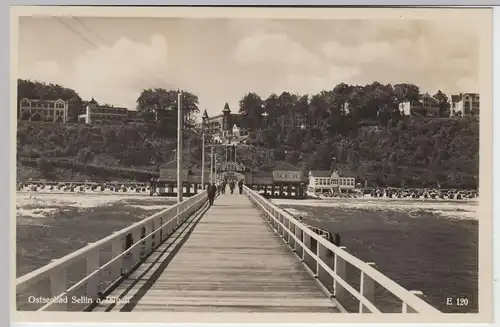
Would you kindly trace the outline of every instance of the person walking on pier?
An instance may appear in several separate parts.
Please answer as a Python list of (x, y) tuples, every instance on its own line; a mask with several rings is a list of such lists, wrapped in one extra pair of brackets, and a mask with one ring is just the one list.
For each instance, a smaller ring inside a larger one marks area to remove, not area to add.
[(214, 201), (215, 196), (217, 191), (217, 189), (214, 183), (210, 183), (207, 190), (208, 201), (209, 199), (209, 205), (212, 206)]
[(243, 190), (243, 181), (241, 180), (238, 181), (239, 194), (242, 194)]
[(226, 186), (226, 180), (222, 180), (221, 185), (221, 194), (225, 194)]
[(235, 188), (235, 184), (234, 181), (230, 181), (229, 185), (230, 189), (230, 193), (233, 194)]

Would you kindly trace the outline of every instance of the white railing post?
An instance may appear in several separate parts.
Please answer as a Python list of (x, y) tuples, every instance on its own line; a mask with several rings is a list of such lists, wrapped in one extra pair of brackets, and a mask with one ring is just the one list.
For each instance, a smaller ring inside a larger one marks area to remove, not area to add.
[(296, 242), (293, 236), (297, 235), (296, 234), (296, 228), (295, 224), (292, 223), (294, 222), (289, 221), (289, 228), (290, 232), (289, 237), (289, 244), (293, 251), (295, 252), (296, 248)]
[[(374, 283), (373, 279), (362, 271), (361, 270), (360, 281), (360, 292), (363, 297), (367, 299), (370, 303), (374, 304)], [(369, 313), (371, 312), (360, 300), (359, 305), (359, 313)], [(376, 265), (372, 262), (367, 262), (367, 264), (371, 266), (375, 266)]]
[(302, 260), (307, 266), (313, 270), (314, 268), (310, 259), (312, 257), (306, 251), (305, 249), (308, 248), (306, 249), (312, 250), (311, 246), (312, 240), (311, 236), (306, 233), (303, 233), (303, 241), (304, 247), (302, 255)]
[(291, 234), (290, 229), (291, 223), (289, 219), (287, 217), (283, 217), (286, 219), (287, 223), (285, 224), (288, 231), (285, 231), (286, 236), (286, 240), (287, 244), (291, 245), (290, 244), (291, 240), (290, 232)]
[(159, 230), (156, 237), (158, 240), (158, 245), (162, 243), (163, 241), (164, 233), (163, 222), (163, 217), (159, 217), (157, 227), (158, 225)]
[[(334, 256), (334, 271), (337, 277), (343, 280), (347, 279), (346, 278), (346, 269), (345, 260), (338, 255), (336, 253)], [(340, 284), (337, 280), (334, 280), (334, 295), (337, 300), (343, 298), (346, 290)], [(344, 250), (347, 248), (345, 247), (341, 246), (339, 248)]]
[[(99, 249), (97, 248), (88, 252), (86, 258), (86, 268), (87, 276), (93, 273), (99, 269)], [(86, 290), (86, 295), (91, 298), (95, 298), (97, 296), (100, 280), (98, 273), (91, 278), (87, 281)]]
[(152, 248), (152, 239), (151, 235), (149, 238), (148, 235), (153, 231), (152, 228), (151, 223), (148, 223), (144, 225), (145, 230), (144, 239), (144, 255), (148, 255), (151, 252)]
[[(111, 252), (111, 258), (115, 258), (124, 252), (125, 248), (125, 241), (123, 237), (117, 237), (117, 238), (113, 240), (111, 247), (112, 247)], [(120, 257), (116, 262), (111, 272), (113, 280), (114, 279), (116, 279), (120, 277), (122, 273), (123, 265), (123, 257)]]
[[(131, 250), (131, 254), (132, 260), (131, 267), (129, 267), (129, 269), (133, 269), (131, 268), (136, 265), (140, 260), (141, 254), (141, 244), (139, 244)], [(139, 226), (132, 231), (133, 244), (137, 243), (137, 242), (141, 241), (141, 229), (143, 229)]]
[(179, 204), (177, 205), (176, 222), (176, 226), (179, 226), (180, 222), (180, 215), (182, 211), (181, 206), (181, 204)]
[[(403, 301), (402, 304), (402, 313), (418, 313), (416, 310), (409, 306)], [(409, 292), (418, 297), (421, 298), (423, 297), (423, 293), (421, 291), (413, 290), (409, 291)]]
[[(302, 239), (302, 230), (296, 226), (295, 227), (295, 235), (300, 242)], [(294, 247), (294, 251), (298, 254), (299, 254), (298, 249), (300, 248), (302, 251), (302, 247), (299, 242), (295, 242)], [(300, 252), (300, 257), (303, 258), (303, 254), (301, 253)]]
[[(318, 256), (321, 261), (333, 269), (334, 265), (333, 255), (332, 251), (327, 248), (323, 246), (318, 242)], [(318, 273), (317, 271), (319, 281), (330, 291), (333, 291), (333, 278), (328, 272), (318, 265)]]
[[(66, 291), (67, 287), (67, 272), (66, 268), (61, 268), (63, 269), (58, 269), (54, 271), (50, 277), (51, 294), (52, 298), (60, 295)], [(63, 310), (67, 307), (67, 303), (58, 303)], [(52, 260), (55, 261), (57, 260)], [(65, 301), (60, 301), (63, 302)]]

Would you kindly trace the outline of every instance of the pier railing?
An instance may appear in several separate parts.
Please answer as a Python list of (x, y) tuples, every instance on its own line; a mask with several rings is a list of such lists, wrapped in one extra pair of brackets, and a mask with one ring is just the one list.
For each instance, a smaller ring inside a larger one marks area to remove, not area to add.
[(180, 203), (159, 212), (94, 243), (88, 245), (47, 265), (16, 279), (17, 310), (40, 311), (81, 311), (93, 303), (106, 300), (103, 295), (138, 266), (189, 217), (199, 209), (207, 202), (206, 190)]
[[(408, 313), (437, 314), (441, 312), (422, 299), (417, 295), (424, 295), (419, 291), (410, 291), (404, 288), (374, 268), (374, 263), (363, 261), (348, 253), (342, 245), (338, 247), (326, 239), (324, 235), (319, 235), (284, 210), (275, 205), (256, 192), (245, 186), (244, 193), (257, 207), (262, 213), (264, 217), (302, 261), (310, 273), (316, 278), (324, 292), (336, 300), (342, 311), (348, 312), (371, 313), (384, 313), (380, 305), (375, 305), (376, 299), (382, 299), (392, 294), (393, 300), (399, 302), (397, 312)], [(359, 276), (358, 286), (354, 288), (349, 282), (351, 276)], [(358, 274), (346, 270), (348, 265)], [(348, 305), (354, 301), (354, 306)]]

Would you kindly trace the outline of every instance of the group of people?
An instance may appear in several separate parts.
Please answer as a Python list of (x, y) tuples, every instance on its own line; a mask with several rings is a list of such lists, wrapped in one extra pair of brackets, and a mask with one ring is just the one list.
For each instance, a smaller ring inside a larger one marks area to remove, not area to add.
[(240, 180), (236, 183), (232, 180), (228, 182), (225, 180), (220, 180), (214, 183), (213, 181), (208, 187), (207, 192), (207, 193), (210, 206), (213, 205), (214, 200), (217, 195), (221, 194), (225, 194), (226, 192), (227, 185), (229, 185), (230, 193), (233, 194), (235, 189), (236, 185), (238, 186), (239, 194), (243, 194), (243, 182), (244, 181)]

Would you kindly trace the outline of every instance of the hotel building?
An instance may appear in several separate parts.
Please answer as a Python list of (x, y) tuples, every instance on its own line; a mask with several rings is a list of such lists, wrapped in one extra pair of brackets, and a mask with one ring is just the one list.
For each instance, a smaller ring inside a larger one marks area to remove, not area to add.
[(105, 106), (99, 106), (96, 101), (92, 98), (86, 107), (86, 113), (79, 115), (78, 120), (80, 123), (91, 124), (110, 124), (133, 123), (131, 122), (140, 123), (144, 123), (144, 119), (139, 116), (137, 111), (121, 107)]
[(19, 113), (19, 120), (50, 122), (57, 123), (55, 122), (66, 123), (68, 118), (68, 102), (61, 99), (54, 100), (50, 100), (32, 99), (24, 98), (20, 100)]

